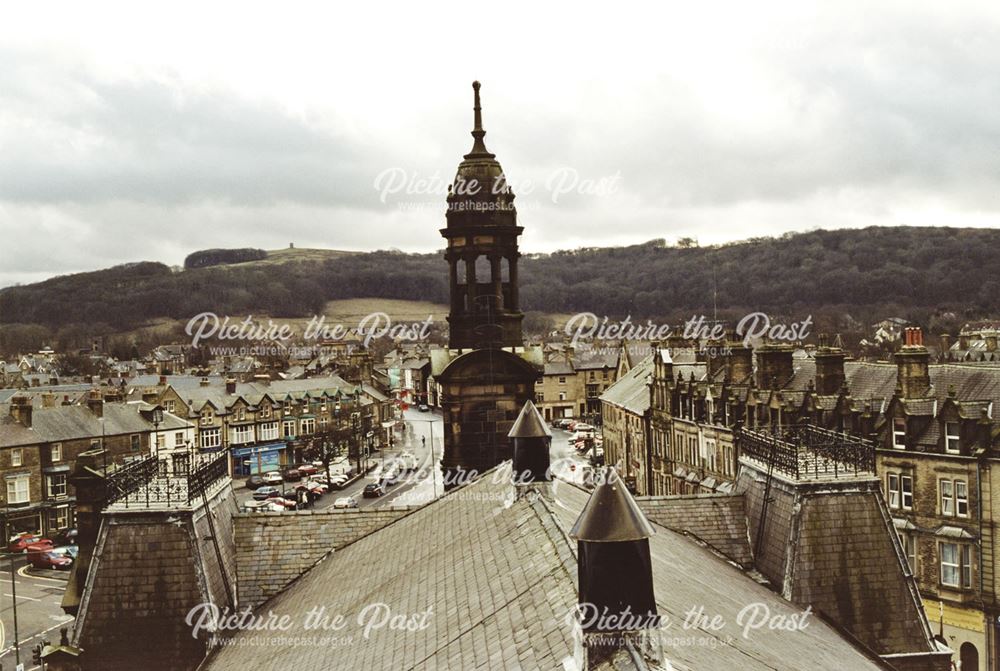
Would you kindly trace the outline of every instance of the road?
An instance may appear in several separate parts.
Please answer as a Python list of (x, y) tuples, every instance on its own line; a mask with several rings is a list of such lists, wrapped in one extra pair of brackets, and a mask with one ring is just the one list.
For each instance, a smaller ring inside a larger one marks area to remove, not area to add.
[(56, 645), (60, 640), (60, 626), (71, 626), (72, 618), (62, 611), (60, 604), (66, 583), (66, 572), (44, 571), (54, 577), (44, 577), (34, 574), (27, 574), (25, 554), (12, 555), (5, 553), (0, 557), (0, 645), (0, 667), (5, 671), (13, 670), (15, 666), (14, 637), (14, 610), (12, 594), (10, 567), (13, 560), (16, 573), (18, 636), (20, 643), (20, 660), (26, 669), (38, 668), (31, 662), (31, 649), (44, 638)]
[[(442, 453), (443, 424), (441, 415), (436, 412), (420, 412), (411, 408), (403, 413), (408, 427), (405, 432), (396, 432), (394, 447), (380, 450), (373, 460), (390, 459), (407, 450), (414, 455), (419, 467), (417, 471), (389, 488), (383, 497), (364, 499), (361, 493), (366, 485), (375, 481), (374, 474), (361, 478), (342, 490), (332, 490), (314, 504), (315, 509), (331, 508), (337, 498), (352, 496), (357, 502), (359, 508), (393, 505), (411, 505), (425, 502), (433, 497), (433, 490), (439, 496), (442, 492), (442, 479), (438, 462)], [(241, 482), (234, 482), (239, 504), (252, 499), (252, 492), (243, 487)], [(433, 443), (433, 458), (430, 452)]]

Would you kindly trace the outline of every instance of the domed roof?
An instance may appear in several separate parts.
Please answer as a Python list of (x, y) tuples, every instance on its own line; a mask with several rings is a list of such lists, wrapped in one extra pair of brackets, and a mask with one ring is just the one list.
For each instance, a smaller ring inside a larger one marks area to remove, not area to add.
[[(449, 190), (448, 201), (452, 203), (465, 200), (486, 201), (498, 201), (505, 205), (498, 210), (512, 210), (513, 194), (506, 183), (503, 170), (495, 155), (487, 150), (484, 141), (485, 131), (482, 126), (482, 115), (480, 99), (480, 83), (476, 81), (472, 84), (474, 91), (474, 127), (471, 133), (475, 141), (470, 152), (463, 157), (463, 161), (459, 164), (455, 179)], [(495, 208), (489, 208), (486, 212), (495, 212)]]

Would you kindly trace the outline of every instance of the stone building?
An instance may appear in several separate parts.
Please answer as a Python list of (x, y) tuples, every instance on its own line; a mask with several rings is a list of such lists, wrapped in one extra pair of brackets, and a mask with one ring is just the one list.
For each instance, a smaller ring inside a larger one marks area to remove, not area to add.
[[(650, 400), (642, 391), (643, 381), (625, 379), (605, 393), (605, 447), (608, 464), (619, 463), (639, 493), (657, 495), (730, 490), (738, 471), (742, 448), (736, 434), (740, 428), (773, 432), (805, 424), (876, 441), (879, 482), (934, 629), (955, 652), (955, 661), (966, 660), (964, 668), (993, 669), (998, 658), (997, 561), (992, 530), (998, 511), (992, 499), (993, 471), (1000, 463), (1000, 423), (994, 413), (1000, 405), (1000, 369), (980, 362), (934, 364), (919, 328), (904, 328), (893, 363), (855, 361), (823, 335), (812, 357), (797, 357), (790, 346), (767, 345), (752, 351), (732, 341), (714, 374), (706, 367), (678, 374), (666, 351), (646, 363)], [(619, 400), (629, 394), (634, 401), (633, 409)]]
[(160, 449), (164, 451), (179, 448), (183, 453), (194, 438), (193, 424), (145, 403), (106, 403), (99, 391), (92, 391), (84, 405), (56, 405), (51, 397), (40, 405), (32, 405), (31, 398), (14, 396), (8, 405), (0, 405), (0, 473), (5, 485), (4, 493), (5, 521), (2, 531), (6, 539), (19, 532), (33, 532), (47, 535), (75, 524), (76, 493), (68, 479), (79, 453), (104, 446), (108, 465), (145, 457)]
[(450, 296), (448, 349), (431, 350), (431, 375), (441, 391), (439, 401), (444, 417), (444, 445), (442, 465), (447, 485), (453, 485), (466, 472), (484, 472), (513, 455), (507, 434), (525, 401), (532, 400), (542, 364), (540, 348), (524, 347), (521, 328), (522, 316), (518, 292), (518, 237), (523, 229), (518, 226), (514, 198), (498, 161), (485, 147), (478, 82), (474, 82), (474, 145), (459, 166), (447, 199), (446, 227), (440, 231), (447, 242), (445, 257), (448, 265)]

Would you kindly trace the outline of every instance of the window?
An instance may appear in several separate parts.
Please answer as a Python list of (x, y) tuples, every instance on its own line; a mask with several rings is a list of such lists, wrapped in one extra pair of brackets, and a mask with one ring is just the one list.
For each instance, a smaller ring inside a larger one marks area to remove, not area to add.
[(543, 403), (544, 401), (544, 395), (541, 391), (536, 393), (537, 401), (539, 403)]
[(269, 405), (263, 405), (260, 409), (260, 417), (264, 419), (270, 418), (271, 414), (271, 409)]
[(69, 509), (66, 505), (61, 507), (53, 508), (50, 512), (50, 529), (57, 530), (64, 529), (69, 527)]
[(949, 453), (959, 453), (960, 449), (960, 437), (959, 424), (956, 422), (945, 422), (945, 450)]
[(66, 496), (67, 492), (67, 476), (64, 474), (55, 474), (47, 476), (47, 481), (49, 496), (51, 498), (61, 498)]
[(940, 553), (941, 581), (942, 585), (959, 588), (971, 588), (971, 547), (963, 544), (947, 543), (941, 543), (939, 547)]
[(900, 475), (901, 491), (901, 505), (903, 509), (908, 510), (913, 509), (913, 481), (912, 476), (906, 475)]
[(301, 430), (302, 434), (310, 434), (314, 433), (315, 427), (315, 418), (306, 418), (301, 420)]
[(893, 447), (896, 449), (905, 449), (906, 425), (905, 418), (894, 418), (893, 423)]
[(206, 408), (201, 411), (200, 416), (200, 424), (205, 425), (209, 425), (213, 423), (214, 419), (214, 413), (211, 408)]
[(11, 451), (11, 465), (15, 467), (22, 466), (23, 462), (23, 452), (22, 448), (13, 448)]
[(174, 437), (174, 442), (175, 446), (179, 447), (184, 445), (184, 434), (183, 430), (178, 432), (175, 432)]
[(240, 425), (232, 427), (233, 434), (231, 440), (232, 444), (241, 444), (251, 442), (253, 441), (253, 425)]
[(61, 443), (55, 443), (50, 446), (50, 462), (57, 462), (62, 460), (62, 447)]
[(7, 498), (8, 504), (21, 504), (28, 503), (30, 499), (29, 492), (29, 475), (24, 475), (7, 479)]
[(283, 422), (283, 437), (295, 437), (295, 420), (287, 420)]
[(967, 482), (963, 480), (955, 480), (954, 485), (955, 492), (956, 514), (960, 517), (969, 517)]
[(564, 376), (560, 376), (558, 380), (559, 384), (566, 384), (566, 377)]
[(900, 506), (900, 494), (899, 475), (895, 473), (888, 473), (887, 476), (886, 493), (886, 497), (889, 508), (894, 509), (898, 509)]
[(259, 426), (259, 434), (260, 440), (276, 440), (279, 436), (279, 428), (277, 420), (272, 422), (264, 423)]
[(165, 412), (170, 413), (174, 413), (175, 407), (175, 400), (167, 400), (163, 402), (163, 408)]
[(137, 453), (141, 448), (141, 437), (137, 434), (133, 434), (130, 436), (131, 450)]
[(218, 427), (211, 429), (204, 429), (200, 431), (200, 438), (201, 448), (215, 448), (221, 446), (221, 431)]
[(902, 549), (911, 573), (915, 573), (916, 567), (916, 561), (915, 542), (914, 538), (911, 534), (904, 532), (899, 532), (898, 535)]
[(954, 509), (954, 503), (953, 482), (950, 480), (940, 480), (939, 485), (941, 504), (941, 515), (953, 516), (955, 514)]
[(561, 402), (566, 400), (566, 392), (560, 391), (559, 394), (558, 398)]
[(246, 411), (244, 407), (240, 407), (238, 411), (238, 421), (244, 421), (246, 418)]
[(969, 517), (968, 494), (967, 482), (962, 480), (939, 479), (940, 510), (942, 515), (950, 516)]

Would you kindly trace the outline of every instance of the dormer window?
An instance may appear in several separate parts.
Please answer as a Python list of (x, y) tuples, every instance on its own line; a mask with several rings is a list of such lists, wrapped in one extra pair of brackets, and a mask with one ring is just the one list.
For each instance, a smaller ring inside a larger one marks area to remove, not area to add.
[(901, 450), (906, 448), (905, 440), (906, 436), (906, 423), (905, 418), (900, 418), (898, 417), (893, 419), (893, 448)]
[(960, 431), (958, 422), (945, 422), (945, 449), (947, 453), (956, 454), (960, 452)]

